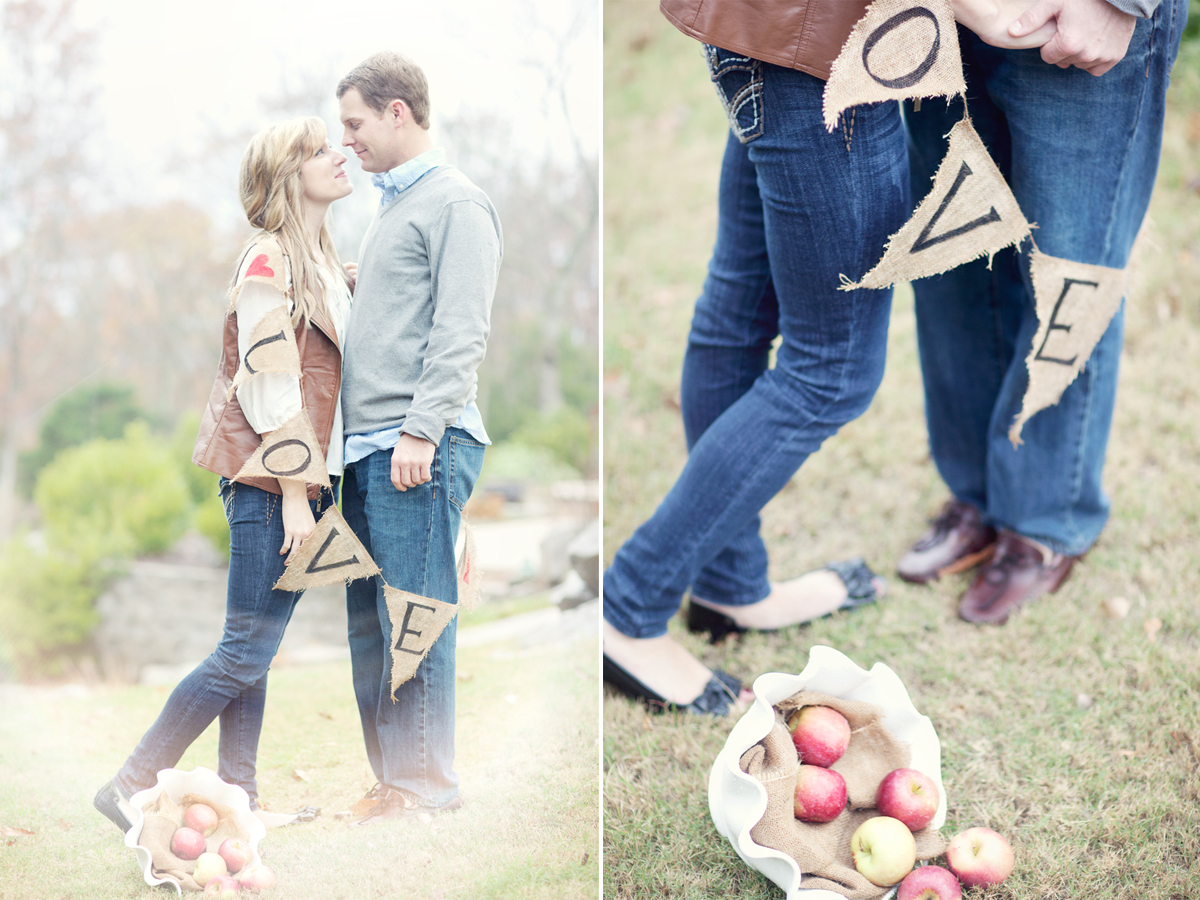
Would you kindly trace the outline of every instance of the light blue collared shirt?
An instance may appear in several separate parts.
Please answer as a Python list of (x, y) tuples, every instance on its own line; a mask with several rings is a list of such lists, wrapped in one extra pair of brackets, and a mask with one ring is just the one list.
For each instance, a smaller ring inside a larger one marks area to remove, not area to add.
[[(433, 169), (445, 163), (445, 151), (441, 148), (433, 148), (386, 172), (372, 175), (372, 183), (382, 191), (381, 207), (385, 207), (404, 191)], [(345, 445), (344, 464), (354, 463), (379, 450), (391, 450), (397, 443), (402, 425), (387, 429), (363, 434), (347, 435)], [(472, 438), (486, 445), (491, 443), (476, 404), (473, 400), (464, 409), (452, 426), (465, 430)]]

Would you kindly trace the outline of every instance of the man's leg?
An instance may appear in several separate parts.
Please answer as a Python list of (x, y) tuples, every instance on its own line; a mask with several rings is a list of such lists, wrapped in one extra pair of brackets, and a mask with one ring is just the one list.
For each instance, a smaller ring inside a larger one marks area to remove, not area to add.
[[(375, 579), (375, 626), (369, 622), (365, 590), (348, 599), (357, 621), (350, 622), (352, 655), (380, 654), (375, 660), (366, 659), (355, 675), (356, 693), (363, 682), (359, 702), (369, 754), (379, 782), (424, 807), (443, 807), (458, 795), (458, 778), (453, 769), (456, 617), (448, 624), (420, 664), (415, 675), (391, 696), (391, 652), (393, 637), (383, 585), (449, 603), (457, 603), (457, 572), (454, 551), (463, 507), (469, 497), (482, 465), (484, 447), (459, 429), (450, 428), (435, 453), (431, 482), (400, 492), (390, 482), (390, 452), (379, 451), (354, 465), (354, 485), (360, 496), (370, 538), (369, 550), (383, 574)], [(371, 701), (378, 696), (371, 722)], [(366, 685), (367, 678), (378, 678), (374, 685)]]

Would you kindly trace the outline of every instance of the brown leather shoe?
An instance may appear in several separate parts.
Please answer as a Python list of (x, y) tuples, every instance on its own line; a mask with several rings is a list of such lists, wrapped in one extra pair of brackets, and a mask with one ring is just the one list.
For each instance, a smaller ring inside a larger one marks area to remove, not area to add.
[(419, 805), (397, 790), (378, 784), (375, 789), (368, 793), (368, 797), (378, 800), (367, 814), (357, 821), (350, 824), (354, 826), (364, 826), (387, 820), (397, 820), (414, 819), (423, 814), (429, 815), (456, 810), (463, 805), (461, 794), (457, 795), (445, 804), (438, 807), (427, 807)]
[(898, 564), (898, 574), (903, 580), (914, 583), (925, 583), (945, 575), (965, 571), (987, 559), (991, 555), (997, 534), (993, 528), (984, 524), (979, 510), (970, 504), (953, 498), (945, 504), (940, 514), (932, 523), (931, 529), (905, 554)]
[(992, 558), (977, 574), (973, 582), (960, 601), (959, 613), (964, 620), (981, 624), (1003, 624), (1014, 610), (1042, 594), (1055, 592), (1067, 578), (1078, 557), (1056, 553), (1011, 531), (1001, 530)]

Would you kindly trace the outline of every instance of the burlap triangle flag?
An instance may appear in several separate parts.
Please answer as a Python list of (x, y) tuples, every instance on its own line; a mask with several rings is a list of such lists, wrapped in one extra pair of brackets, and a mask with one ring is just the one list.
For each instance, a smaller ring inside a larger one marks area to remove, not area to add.
[(840, 114), (849, 107), (879, 101), (964, 94), (965, 87), (954, 15), (949, 0), (876, 0), (857, 23), (832, 66), (823, 97), (823, 115), (826, 128), (831, 131), (836, 127)]
[(307, 413), (303, 409), (278, 429), (265, 436), (261, 445), (246, 462), (236, 476), (235, 481), (254, 476), (299, 481), (331, 487), (325, 459)]
[(1010, 428), (1008, 435), (1014, 446), (1019, 445), (1022, 426), (1037, 412), (1055, 404), (1083, 368), (1093, 349), (1105, 332), (1125, 295), (1128, 279), (1128, 270), (1079, 263), (1046, 255), (1034, 248), (1030, 263), (1039, 325), (1026, 361), (1029, 379), (1021, 410)]
[(301, 370), (299, 356), (293, 327), (286, 309), (281, 306), (269, 310), (256, 326), (251, 337), (251, 345), (241, 359), (238, 371), (227, 392), (227, 400), (239, 386), (253, 376), (263, 372), (275, 372), (300, 376)]
[(469, 524), (464, 520), (462, 524), (464, 535), (464, 545), (457, 564), (459, 605), (467, 611), (472, 610), (479, 593), (479, 586), (482, 574), (478, 565), (478, 554), (473, 532)]
[(280, 590), (296, 591), (339, 582), (347, 582), (376, 575), (381, 571), (342, 516), (336, 505), (331, 505), (322, 516), (315, 529), (305, 541), (274, 587)]
[(413, 677), (419, 665), (459, 609), (456, 605), (393, 588), (385, 584), (384, 590), (392, 631), (392, 670), (391, 693), (394, 700), (396, 689)]
[(948, 151), (933, 179), (933, 187), (906, 224), (890, 238), (881, 261), (857, 283), (852, 283), (843, 275), (842, 291), (863, 288), (883, 288), (900, 281), (909, 281), (943, 272), (984, 255), (990, 256), (1005, 247), (1019, 243), (1030, 233), (1031, 226), (1026, 221), (1009, 187), (969, 120), (965, 117), (950, 131)]
[(243, 284), (250, 281), (266, 284), (286, 295), (289, 291), (287, 263), (281, 247), (272, 236), (263, 234), (245, 255), (249, 260), (241, 278), (230, 294), (230, 308), (232, 309), (237, 296)]

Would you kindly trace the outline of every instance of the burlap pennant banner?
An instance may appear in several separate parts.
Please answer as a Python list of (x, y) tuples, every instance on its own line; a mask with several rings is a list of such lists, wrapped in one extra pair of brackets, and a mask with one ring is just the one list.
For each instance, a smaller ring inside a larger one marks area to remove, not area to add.
[(1065, 390), (1078, 375), (1118, 309), (1127, 289), (1128, 270), (1078, 263), (1046, 255), (1034, 248), (1030, 262), (1039, 326), (1026, 362), (1029, 379), (1021, 410), (1007, 433), (1014, 446), (1019, 445), (1022, 426), (1037, 412), (1057, 403)]
[(312, 534), (304, 541), (299, 551), (275, 585), (274, 589), (295, 591), (369, 577), (381, 573), (379, 568), (345, 521), (337, 506), (333, 504), (325, 511)]
[(240, 480), (253, 476), (299, 481), (331, 487), (325, 459), (307, 413), (302, 409), (278, 429), (265, 436), (261, 445), (242, 467), (234, 480)]
[(467, 611), (473, 610), (478, 594), (482, 574), (478, 564), (478, 554), (473, 532), (469, 524), (464, 520), (462, 524), (464, 536), (464, 545), (457, 562), (458, 586), (459, 605)]
[(232, 309), (243, 284), (250, 281), (266, 284), (287, 295), (289, 290), (287, 264), (282, 249), (273, 238), (262, 238), (248, 251), (251, 258), (241, 280), (230, 294), (230, 309)]
[(301, 372), (299, 356), (292, 324), (289, 316), (283, 305), (272, 309), (261, 319), (251, 335), (251, 345), (241, 359), (238, 371), (227, 393), (227, 400), (240, 385), (255, 375), (264, 372), (276, 372), (299, 376)]
[(398, 688), (413, 677), (419, 665), (458, 610), (459, 606), (390, 587), (385, 584), (384, 590), (392, 631), (392, 671), (391, 694), (393, 699)]
[(954, 16), (949, 0), (876, 0), (857, 23), (832, 66), (823, 97), (823, 115), (826, 128), (831, 131), (836, 127), (840, 114), (849, 107), (881, 101), (964, 94), (966, 90)]
[(1024, 217), (1008, 185), (969, 120), (964, 118), (951, 129), (947, 153), (933, 179), (933, 187), (906, 224), (890, 238), (881, 261), (857, 283), (851, 283), (844, 275), (840, 289), (883, 288), (900, 281), (909, 281), (943, 272), (984, 255), (990, 256), (1005, 247), (1020, 243), (1030, 232), (1031, 227)]

